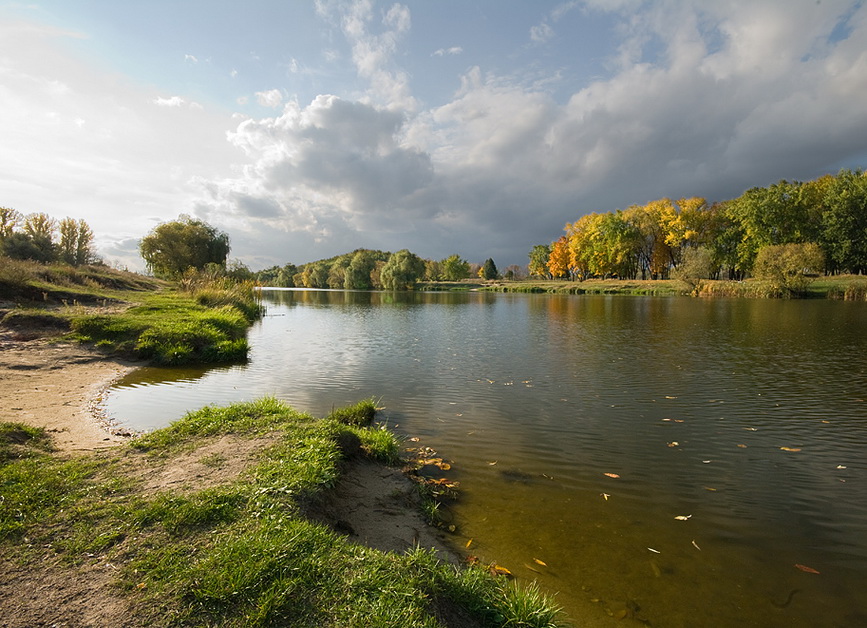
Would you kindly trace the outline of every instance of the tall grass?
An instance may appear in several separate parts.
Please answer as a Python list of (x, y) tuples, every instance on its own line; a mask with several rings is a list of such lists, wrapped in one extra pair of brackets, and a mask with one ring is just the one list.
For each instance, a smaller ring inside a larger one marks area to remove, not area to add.
[[(34, 446), (28, 455), (0, 462), (0, 552), (39, 569), (43, 547), (50, 546), (59, 567), (74, 565), (90, 554), (117, 567), (118, 584), (132, 605), (128, 625), (171, 626), (339, 626), (344, 627), (391, 626), (435, 628), (442, 609), (458, 609), (480, 625), (546, 628), (561, 625), (557, 608), (534, 587), (517, 587), (477, 567), (457, 567), (441, 562), (431, 550), (416, 549), (403, 554), (380, 552), (354, 543), (304, 516), (304, 504), (336, 483), (341, 467), (340, 434), (348, 428), (359, 434), (383, 432), (375, 426), (348, 425), (334, 417), (315, 419), (270, 398), (223, 408), (209, 407), (192, 413), (168, 427), (139, 438), (112, 457), (94, 455), (69, 461), (53, 456)], [(237, 476), (199, 487), (193, 478), (178, 490), (147, 491), (147, 468), (154, 473), (193, 456), (198, 449), (225, 437), (257, 439), (269, 434), (257, 457)], [(29, 544), (18, 542), (26, 534)], [(17, 435), (17, 426), (6, 431)]]

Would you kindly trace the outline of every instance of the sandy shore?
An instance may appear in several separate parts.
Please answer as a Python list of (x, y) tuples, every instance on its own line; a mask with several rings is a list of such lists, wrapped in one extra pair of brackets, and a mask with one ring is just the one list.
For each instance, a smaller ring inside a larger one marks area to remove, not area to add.
[(109, 447), (125, 440), (123, 436), (99, 418), (97, 404), (99, 395), (111, 382), (134, 368), (131, 364), (106, 357), (79, 345), (64, 343), (53, 343), (43, 339), (21, 341), (4, 332), (0, 338), (0, 422), (19, 422), (44, 428), (50, 432), (57, 448), (66, 452), (83, 451)]

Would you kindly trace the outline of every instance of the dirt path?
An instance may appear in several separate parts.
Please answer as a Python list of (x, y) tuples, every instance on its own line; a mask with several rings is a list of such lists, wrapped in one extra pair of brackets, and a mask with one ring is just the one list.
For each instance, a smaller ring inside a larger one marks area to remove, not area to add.
[(57, 447), (64, 452), (90, 450), (112, 446), (125, 439), (118, 430), (100, 420), (94, 412), (97, 398), (107, 385), (116, 378), (132, 370), (132, 364), (107, 358), (89, 349), (69, 343), (53, 343), (43, 339), (23, 341), (14, 339), (11, 333), (1, 332), (0, 338), (0, 422), (20, 422), (44, 428), (50, 432)]

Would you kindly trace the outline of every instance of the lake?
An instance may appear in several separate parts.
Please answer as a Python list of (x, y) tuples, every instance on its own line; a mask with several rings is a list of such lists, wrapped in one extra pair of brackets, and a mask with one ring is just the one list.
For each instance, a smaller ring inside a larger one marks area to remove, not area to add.
[(379, 417), (399, 434), (435, 450), (454, 466), (445, 475), (460, 482), (460, 498), (447, 512), (456, 526), (455, 543), (487, 564), (496, 560), (523, 581), (534, 579), (560, 603), (574, 622), (583, 626), (846, 626), (867, 625), (867, 338), (867, 304), (832, 301), (718, 300), (666, 297), (266, 290), (267, 315), (248, 332), (251, 349), (248, 364), (214, 368), (141, 368), (115, 384), (105, 399), (107, 414), (138, 430), (159, 428), (197, 407), (274, 395), (299, 409), (322, 417), (334, 408), (373, 396), (384, 409)]

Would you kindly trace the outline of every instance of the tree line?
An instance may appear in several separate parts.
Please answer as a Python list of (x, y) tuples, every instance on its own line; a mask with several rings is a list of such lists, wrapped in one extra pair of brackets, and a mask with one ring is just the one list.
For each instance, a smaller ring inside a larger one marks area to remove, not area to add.
[(419, 281), (460, 281), (486, 270), (495, 279), (499, 274), (492, 259), (481, 266), (472, 264), (456, 254), (440, 260), (423, 259), (406, 248), (395, 253), (366, 249), (358, 249), (352, 252), (298, 266), (290, 264), (268, 268), (256, 273), (257, 280), (264, 285), (279, 287), (294, 287), (375, 290), (399, 290), (412, 289)]
[(31, 260), (44, 263), (60, 262), (74, 266), (78, 266), (96, 263), (100, 261), (95, 253), (93, 243), (94, 237), (92, 229), (84, 220), (67, 217), (58, 221), (44, 213), (34, 213), (24, 216), (15, 209), (0, 207), (0, 255), (16, 260)]
[[(807, 182), (791, 182), (784, 180), (769, 186), (751, 188), (735, 199), (709, 204), (704, 198), (661, 199), (608, 213), (590, 213), (564, 226), (565, 234), (551, 244), (534, 246), (529, 253), (529, 272), (539, 277), (581, 279), (593, 277), (617, 277), (629, 279), (664, 279), (687, 269), (710, 279), (742, 279), (766, 267), (765, 257), (785, 251), (795, 265), (808, 263), (825, 274), (867, 273), (867, 174), (859, 170), (845, 170)], [(770, 250), (760, 257), (762, 249), (787, 246)]]

